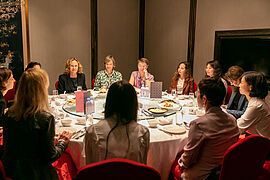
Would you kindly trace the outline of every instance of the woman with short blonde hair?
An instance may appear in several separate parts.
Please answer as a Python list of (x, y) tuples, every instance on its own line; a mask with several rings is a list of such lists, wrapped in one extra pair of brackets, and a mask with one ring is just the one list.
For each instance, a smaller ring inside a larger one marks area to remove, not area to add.
[(115, 62), (116, 64), (114, 57), (111, 55), (109, 55), (105, 57), (104, 62), (105, 70), (102, 70), (97, 73), (95, 80), (94, 86), (94, 90), (107, 89), (111, 86), (110, 85), (114, 83), (114, 82), (121, 81), (122, 79), (122, 74), (119, 72), (115, 70)]
[(65, 64), (65, 70), (63, 74), (59, 76), (59, 81), (57, 86), (58, 92), (59, 94), (63, 94), (64, 92), (69, 93), (76, 91), (78, 86), (81, 86), (83, 90), (87, 90), (87, 88), (85, 82), (85, 76), (83, 73), (83, 68), (81, 64), (77, 58), (73, 57), (67, 60)]
[(55, 145), (55, 123), (54, 116), (49, 112), (48, 101), (48, 90), (49, 82), (47, 73), (43, 70), (33, 69), (33, 68), (24, 72), (21, 77), (17, 91), (14, 105), (9, 110), (4, 117), (3, 123), (4, 135), (4, 153), (2, 160), (8, 177), (15, 179), (59, 179), (56, 171), (51, 164), (61, 156), (67, 147), (72, 133), (64, 132), (57, 138), (57, 142)]

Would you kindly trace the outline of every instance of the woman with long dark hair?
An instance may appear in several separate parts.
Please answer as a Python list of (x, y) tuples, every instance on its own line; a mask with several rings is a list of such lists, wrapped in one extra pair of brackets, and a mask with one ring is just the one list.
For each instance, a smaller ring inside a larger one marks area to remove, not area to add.
[(171, 84), (169, 90), (170, 93), (172, 89), (176, 89), (178, 95), (179, 94), (189, 95), (189, 93), (194, 93), (194, 80), (191, 76), (191, 71), (190, 66), (188, 62), (184, 61), (179, 63), (173, 77), (171, 81)]
[(118, 81), (111, 85), (108, 92), (106, 100), (105, 111), (105, 119), (100, 121), (96, 124), (94, 124), (87, 129), (85, 137), (85, 144), (86, 162), (87, 164), (113, 158), (123, 158), (128, 159), (142, 163), (146, 164), (148, 148), (149, 148), (149, 140), (150, 136), (148, 128), (145, 127), (137, 123), (137, 118), (138, 102), (136, 92), (133, 86), (126, 81)]

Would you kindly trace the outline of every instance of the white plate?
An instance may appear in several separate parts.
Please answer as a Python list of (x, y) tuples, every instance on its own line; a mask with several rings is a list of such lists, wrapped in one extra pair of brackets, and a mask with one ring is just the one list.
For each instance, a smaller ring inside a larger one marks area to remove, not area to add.
[(186, 128), (184, 126), (174, 125), (168, 125), (164, 126), (159, 126), (159, 129), (165, 132), (175, 134), (181, 134), (186, 132)]

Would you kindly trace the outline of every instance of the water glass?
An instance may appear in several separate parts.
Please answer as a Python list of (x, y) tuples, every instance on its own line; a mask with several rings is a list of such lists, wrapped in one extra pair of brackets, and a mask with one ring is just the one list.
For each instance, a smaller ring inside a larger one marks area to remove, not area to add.
[(56, 96), (58, 95), (58, 90), (53, 90), (53, 95)]
[(81, 91), (82, 90), (82, 86), (77, 86), (77, 91)]
[(177, 93), (176, 89), (174, 87), (171, 91), (171, 95), (174, 97), (176, 97)]

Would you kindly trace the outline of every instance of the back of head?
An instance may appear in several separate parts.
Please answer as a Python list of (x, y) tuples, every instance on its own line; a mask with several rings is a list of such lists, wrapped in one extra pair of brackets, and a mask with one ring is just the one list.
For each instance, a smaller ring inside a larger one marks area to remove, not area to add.
[(33, 61), (29, 63), (25, 69), (25, 71), (26, 71), (31, 68), (34, 68), (34, 66), (38, 66), (37, 65), (41, 67), (41, 64), (38, 62)]
[(217, 78), (222, 76), (222, 68), (220, 64), (217, 60), (210, 60), (212, 61), (208, 61), (206, 64), (206, 65), (210, 64), (208, 65), (212, 65), (211, 66), (214, 70), (214, 77)]
[(254, 71), (248, 71), (243, 74), (243, 76), (245, 79), (247, 83), (247, 84), (252, 86), (252, 88), (249, 95), (251, 97), (257, 97), (263, 99), (268, 95), (268, 88), (266, 78), (263, 73)]
[(234, 80), (235, 80), (235, 81), (242, 77), (242, 76), (244, 72), (243, 68), (240, 67), (240, 66), (234, 65), (236, 66), (231, 66), (228, 70), (225, 75), (226, 79), (231, 80), (229, 79)]
[(127, 124), (131, 121), (133, 120), (137, 121), (137, 114), (138, 104), (137, 95), (135, 90), (133, 86), (126, 81), (124, 79), (123, 81), (119, 81), (112, 84), (109, 89), (106, 100), (105, 111), (105, 119), (114, 115), (117, 117), (117, 121), (120, 121), (121, 124)]
[(11, 76), (12, 72), (12, 71), (6, 68), (0, 68), (0, 91), (2, 91), (6, 90), (6, 88), (5, 84)]
[(218, 106), (222, 105), (226, 92), (226, 90), (224, 84), (220, 78), (219, 79), (215, 78), (204, 78), (206, 79), (202, 79), (199, 83), (200, 98), (201, 98), (205, 95), (207, 98), (207, 99), (212, 106)]
[(29, 116), (33, 115), (38, 112), (44, 111), (48, 111), (48, 93), (47, 91), (49, 84), (48, 74), (43, 70), (41, 69), (36, 69), (32, 68), (24, 72), (21, 77), (19, 83), (16, 95), (15, 96), (15, 100), (14, 105), (10, 108), (11, 112), (10, 116), (16, 118), (14, 119), (19, 120), (22, 118), (26, 119)]

